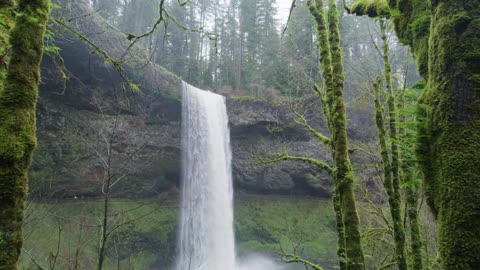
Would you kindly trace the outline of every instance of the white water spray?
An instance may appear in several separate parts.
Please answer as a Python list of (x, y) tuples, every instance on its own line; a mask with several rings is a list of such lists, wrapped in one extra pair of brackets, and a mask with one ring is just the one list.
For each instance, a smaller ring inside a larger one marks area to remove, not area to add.
[(182, 121), (182, 201), (179, 242), (179, 251), (176, 270), (280, 270), (284, 268), (260, 255), (252, 255), (247, 257), (240, 262), (236, 262), (233, 220), (233, 192), (231, 166), (230, 136), (228, 126), (228, 119), (224, 97), (210, 92), (201, 90), (183, 82)]
[(235, 270), (235, 249), (233, 225), (233, 192), (231, 170), (231, 154), (229, 138), (228, 119), (224, 97), (216, 94), (198, 89), (183, 82), (182, 125), (182, 159), (183, 165), (182, 174), (182, 202), (179, 253), (177, 265), (177, 270)]

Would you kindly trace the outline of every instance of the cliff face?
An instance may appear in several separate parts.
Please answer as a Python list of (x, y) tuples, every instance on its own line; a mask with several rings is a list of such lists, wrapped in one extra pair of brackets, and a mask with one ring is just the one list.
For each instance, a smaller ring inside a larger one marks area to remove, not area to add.
[[(55, 74), (56, 66), (47, 58), (42, 69), (45, 80), (41, 87), (41, 96), (38, 108), (38, 128), (39, 146), (36, 152), (30, 177), (31, 193), (35, 196), (55, 198), (96, 197), (101, 196), (103, 182), (110, 175), (112, 183), (118, 181), (113, 188), (114, 195), (124, 197), (148, 197), (178, 190), (180, 180), (180, 131), (181, 111), (180, 84), (178, 79), (166, 72), (156, 79), (176, 88), (175, 93), (168, 89), (154, 89), (142, 87), (142, 94), (121, 92), (121, 80), (115, 72), (103, 66), (100, 58), (91, 56), (87, 47), (81, 48), (66, 43), (62, 48), (62, 55), (71, 78), (65, 85)], [(288, 162), (275, 166), (251, 166), (257, 157), (266, 153), (280, 152), (289, 140), (289, 153), (313, 156), (329, 156), (317, 147), (314, 140), (301, 128), (293, 125), (292, 113), (285, 106), (273, 105), (268, 102), (242, 98), (228, 98), (227, 105), (230, 123), (233, 160), (232, 165), (234, 182), (237, 192), (260, 194), (264, 193), (329, 196), (332, 182), (329, 177), (308, 165)], [(82, 61), (83, 56), (88, 59), (88, 64)]]
[[(230, 121), (231, 137), (233, 157), (232, 168), (234, 181), (238, 191), (261, 193), (294, 194), (302, 195), (329, 196), (333, 182), (327, 174), (320, 171), (310, 165), (298, 162), (283, 162), (275, 165), (265, 166), (251, 166), (258, 158), (273, 153), (281, 153), (287, 147), (290, 154), (321, 158), (325, 160), (329, 160), (329, 155), (307, 131), (301, 127), (294, 124), (293, 113), (289, 110), (287, 105), (274, 105), (270, 103), (260, 101), (236, 99), (227, 99), (227, 108)], [(320, 124), (322, 122), (313, 120), (316, 124)]]
[[(128, 43), (125, 36), (113, 29), (96, 14), (88, 16), (79, 16), (71, 26), (115, 58), (124, 58), (124, 70), (123, 76), (98, 56), (98, 52), (76, 38), (61, 31), (56, 35), (56, 44), (60, 47), (63, 61), (46, 57), (42, 67), (42, 80), (38, 110), (38, 130), (39, 146), (35, 153), (30, 179), (30, 191), (33, 196), (54, 198), (97, 197), (102, 195), (103, 184), (107, 178), (114, 184), (112, 193), (120, 197), (141, 197), (162, 196), (166, 193), (178, 191), (181, 171), (180, 162), (181, 80), (161, 67), (148, 62), (144, 50), (134, 46), (128, 53), (124, 53)], [(272, 166), (251, 166), (256, 158), (265, 154), (282, 152), (288, 144), (289, 154), (320, 158), (328, 161), (330, 156), (307, 131), (295, 124), (288, 106), (246, 98), (228, 98), (227, 105), (230, 123), (233, 160), (232, 164), (233, 176), (236, 192), (260, 194), (281, 194), (330, 196), (332, 181), (329, 176), (306, 164), (287, 162)], [(56, 0), (60, 5), (68, 8), (57, 11), (56, 16), (68, 18), (91, 13), (84, 1)], [(303, 106), (312, 125), (320, 129), (325, 126), (322, 121), (314, 116), (322, 115), (317, 104)], [(125, 77), (140, 86), (142, 93), (129, 92)], [(365, 126), (359, 121), (353, 121), (356, 127)], [(353, 137), (357, 136), (352, 129), (348, 133)], [(64, 80), (65, 73), (69, 80)]]

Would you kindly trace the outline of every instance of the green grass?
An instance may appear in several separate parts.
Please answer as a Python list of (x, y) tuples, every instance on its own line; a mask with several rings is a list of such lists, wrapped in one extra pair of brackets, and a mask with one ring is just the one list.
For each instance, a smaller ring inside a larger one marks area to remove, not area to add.
[[(58, 258), (55, 269), (71, 269), (77, 260), (79, 269), (95, 269), (96, 261), (98, 257), (97, 248), (100, 237), (100, 225), (102, 214), (103, 202), (64, 202), (53, 204), (30, 204), (25, 227), (25, 243), (24, 248), (34, 257), (37, 262), (45, 267), (52, 263), (52, 255), (56, 254), (59, 234), (61, 238)], [(168, 207), (158, 202), (144, 201), (139, 202), (127, 201), (115, 201), (110, 204), (110, 216), (109, 221), (112, 227), (120, 226), (112, 236), (107, 249), (107, 269), (116, 269), (117, 257), (123, 267), (138, 269), (148, 269), (149, 266), (158, 261), (166, 261), (173, 252), (171, 242), (174, 241), (175, 229), (177, 221), (177, 208)], [(27, 253), (22, 253), (21, 269), (36, 269), (32, 260)]]
[[(335, 254), (336, 238), (334, 227), (333, 212), (329, 201), (314, 199), (268, 196), (243, 196), (235, 198), (235, 227), (238, 249), (242, 252), (259, 252), (272, 255), (282, 249), (291, 251), (293, 246), (297, 244), (300, 255), (324, 264), (334, 264), (336, 260)], [(46, 270), (56, 252), (60, 227), (60, 247), (55, 269), (72, 269), (78, 260), (78, 269), (95, 269), (103, 203), (99, 201), (76, 201), (51, 204), (43, 203), (31, 203), (28, 208), (27, 221), (25, 228), (26, 241), (24, 247)], [(113, 226), (125, 223), (112, 235), (107, 251), (106, 269), (116, 269), (119, 262), (122, 269), (149, 269), (155, 266), (165, 270), (175, 257), (176, 229), (178, 218), (178, 202), (173, 202), (166, 204), (150, 200), (148, 201), (115, 201), (111, 203), (110, 221)], [(27, 254), (23, 252), (20, 269), (37, 269)]]
[(283, 250), (291, 252), (295, 246), (299, 255), (319, 263), (336, 264), (336, 239), (334, 217), (330, 201), (314, 199), (298, 199), (287, 197), (253, 196), (247, 198), (243, 197), (236, 200), (235, 227), (239, 249), (271, 253)]

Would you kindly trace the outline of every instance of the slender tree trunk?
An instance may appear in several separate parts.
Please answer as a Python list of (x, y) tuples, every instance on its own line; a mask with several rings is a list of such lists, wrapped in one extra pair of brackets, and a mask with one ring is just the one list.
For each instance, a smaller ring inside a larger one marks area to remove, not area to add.
[(112, 170), (112, 166), (113, 150), (112, 146), (114, 142), (118, 121), (118, 111), (114, 119), (113, 126), (109, 135), (108, 141), (106, 141), (106, 164), (105, 173), (106, 177), (103, 182), (102, 192), (104, 195), (104, 200), (103, 217), (101, 228), (102, 229), (99, 250), (99, 257), (97, 266), (97, 270), (102, 270), (105, 258), (105, 253), (110, 233), (114, 231), (112, 230), (108, 233), (109, 224), (108, 220), (109, 212), (109, 207), (111, 191), (112, 181), (112, 177), (114, 173)]
[[(332, 70), (330, 48), (328, 38), (328, 34), (323, 4), (324, 4), (322, 0), (314, 2), (313, 0), (309, 0), (307, 3), (309, 10), (316, 22), (317, 40), (318, 44), (323, 44), (319, 46), (320, 62), (320, 70), (322, 70), (323, 80), (323, 93), (319, 95), (322, 100), (322, 109), (327, 119), (329, 130), (333, 131), (333, 128), (330, 115), (331, 105), (328, 99), (332, 91)], [(338, 240), (337, 253), (339, 266), (340, 270), (347, 270), (347, 262), (346, 245), (344, 225), (342, 215), (342, 210), (340, 198), (340, 191), (336, 184), (333, 199), (333, 204), (336, 220), (336, 227)], [(330, 148), (334, 147), (332, 142)], [(318, 88), (317, 91), (321, 91)]]
[(340, 202), (340, 197), (339, 193), (337, 189), (336, 188), (333, 197), (333, 206), (335, 215), (337, 235), (338, 235), (338, 242), (337, 253), (339, 265), (339, 269), (342, 270), (346, 270), (347, 268), (346, 249), (345, 232), (342, 217), (342, 212)]
[[(393, 185), (392, 176), (392, 166), (389, 155), (389, 150), (387, 144), (387, 137), (384, 125), (385, 121), (383, 116), (384, 112), (384, 109), (380, 100), (380, 92), (381, 84), (379, 80), (374, 83), (374, 90), (375, 118), (375, 122), (377, 127), (379, 140), (380, 150), (382, 160), (383, 164), (384, 174), (383, 184), (387, 193), (389, 206), (393, 224), (393, 231), (395, 251), (397, 264), (400, 264), (399, 259), (401, 258), (398, 253), (399, 248), (399, 244), (397, 240), (397, 233), (399, 221), (403, 225), (398, 219), (401, 218), (399, 214), (401, 206), (400, 201), (395, 198), (394, 193), (395, 193)], [(405, 260), (404, 256), (402, 260)]]
[[(400, 139), (405, 147), (405, 151), (402, 151), (401, 157), (401, 175), (403, 183), (411, 183), (405, 188), (406, 204), (407, 202), (406, 210), (408, 218), (410, 233), (410, 243), (411, 249), (410, 253), (411, 265), (411, 269), (416, 270), (423, 270), (422, 251), (422, 242), (420, 226), (420, 217), (418, 201), (419, 199), (419, 195), (420, 183), (417, 183), (417, 164), (413, 158), (414, 154), (414, 146), (416, 132), (408, 131), (408, 129), (405, 125), (409, 122), (414, 121), (416, 124), (416, 120), (415, 116), (407, 116), (405, 112), (399, 115), (399, 125), (403, 126), (403, 127), (399, 129)], [(403, 89), (399, 99), (398, 111), (401, 111), (405, 108), (410, 105), (408, 100), (405, 99), (406, 83), (405, 80)]]
[[(423, 269), (422, 254), (422, 242), (421, 237), (419, 216), (418, 205), (418, 197), (419, 199), (418, 190), (418, 184), (415, 184), (406, 188), (407, 209), (409, 222), (412, 262), (412, 270), (419, 270)], [(414, 164), (410, 164), (408, 169), (404, 170), (404, 178), (406, 182), (413, 181), (414, 174), (412, 171), (412, 167), (414, 167)]]
[(242, 82), (243, 82), (243, 78), (242, 74), (246, 62), (245, 57), (245, 33), (242, 29), (242, 25), (246, 23), (240, 11), (239, 12), (239, 33), (237, 41), (237, 45), (238, 49), (236, 49), (237, 55), (237, 65), (235, 68), (235, 77), (236, 85), (235, 89), (238, 93), (243, 87)]
[(346, 129), (346, 110), (343, 93), (344, 75), (339, 26), (339, 16), (335, 0), (329, 0), (328, 25), (325, 17), (324, 4), (323, 0), (309, 0), (307, 3), (310, 11), (316, 21), (321, 65), (323, 75), (324, 87), (323, 94), (319, 93), (321, 97), (331, 134), (331, 146), (333, 153), (335, 187), (334, 206), (337, 215), (341, 214), (341, 226), (337, 225), (337, 232), (339, 236), (339, 244), (337, 252), (340, 266), (347, 270), (365, 269), (364, 258), (361, 239), (359, 220), (353, 187), (354, 181), (353, 171), (348, 152), (348, 141)]
[(342, 215), (345, 231), (346, 250), (347, 258), (347, 269), (352, 270), (356, 269), (360, 270), (365, 269), (364, 257), (361, 240), (359, 215), (357, 211), (354, 191), (353, 187), (354, 183), (354, 177), (348, 151), (347, 125), (346, 110), (344, 99), (344, 72), (339, 27), (339, 16), (335, 0), (329, 0), (328, 20), (329, 24), (329, 39), (332, 61), (332, 93), (331, 110), (330, 112), (334, 129), (332, 132), (332, 136), (334, 147), (334, 163), (336, 170), (336, 178), (338, 190), (340, 197), (340, 202), (342, 209)]
[[(49, 12), (49, 0), (30, 1), (20, 0), (16, 11), (22, 15), (16, 17), (15, 25), (10, 34), (11, 55), (5, 80), (1, 80), (0, 103), (0, 248), (0, 269), (4, 270), (17, 269), (17, 264), (23, 241), (23, 233), (22, 229), (24, 218), (25, 200), (28, 192), (27, 183), (27, 173), (31, 163), (32, 154), (36, 144), (36, 118), (35, 111), (38, 92), (38, 86), (40, 79), (39, 68), (43, 52), (43, 36)], [(3, 4), (0, 7), (3, 11)]]
[[(104, 262), (105, 256), (105, 251), (107, 243), (108, 237), (107, 231), (108, 227), (108, 218), (109, 208), (110, 192), (109, 188), (110, 184), (110, 180), (107, 180), (107, 183), (105, 183), (106, 189), (104, 192), (104, 202), (103, 217), (101, 228), (102, 229), (99, 250), (99, 255), (98, 259), (97, 270), (102, 270)], [(110, 179), (110, 175), (108, 175), (108, 179)]]
[(399, 156), (397, 127), (398, 117), (398, 113), (395, 100), (396, 100), (392, 85), (391, 66), (389, 56), (389, 46), (387, 38), (386, 23), (384, 19), (380, 19), (379, 23), (380, 25), (382, 41), (383, 52), (384, 72), (385, 82), (388, 94), (388, 98), (387, 102), (388, 106), (389, 114), (390, 140), (391, 144), (391, 164), (388, 174), (391, 174), (391, 183), (387, 183), (391, 188), (389, 195), (388, 193), (394, 233), (395, 255), (399, 270), (406, 270), (407, 266), (405, 252), (405, 232), (401, 209), (400, 178), (400, 161)]

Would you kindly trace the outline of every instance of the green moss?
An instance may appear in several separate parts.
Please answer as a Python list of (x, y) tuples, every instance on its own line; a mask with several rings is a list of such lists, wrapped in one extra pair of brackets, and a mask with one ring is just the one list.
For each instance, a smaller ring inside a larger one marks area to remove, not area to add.
[[(387, 101), (389, 116), (389, 123), (390, 131), (389, 135), (390, 143), (391, 161), (391, 168), (385, 170), (387, 174), (391, 174), (390, 179), (391, 183), (388, 183), (386, 174), (385, 177), (385, 184), (387, 187), (388, 198), (392, 220), (394, 233), (395, 257), (398, 263), (399, 270), (407, 270), (405, 250), (405, 232), (401, 209), (400, 180), (400, 150), (397, 142), (399, 138), (398, 131), (398, 113), (396, 99), (396, 94), (393, 90), (389, 47), (385, 20), (381, 19), (380, 24), (383, 52), (385, 83), (388, 95)], [(389, 159), (387, 152), (382, 149), (382, 158), (385, 164), (385, 158)], [(376, 103), (377, 119), (381, 107)], [(379, 125), (377, 121), (377, 129), (383, 129)], [(380, 95), (376, 92), (376, 99)], [(382, 147), (385, 148), (385, 143), (384, 141)]]
[[(8, 52), (10, 48), (9, 38), (10, 32), (14, 25), (14, 10), (15, 2), (12, 0), (5, 0), (0, 2), (0, 62), (0, 80), (4, 81), (6, 73), (6, 62), (8, 61), (7, 56)], [(0, 87), (0, 95), (2, 90), (1, 91), (2, 87)]]
[(417, 154), (423, 173), (426, 186), (427, 200), (437, 216), (440, 229), (439, 235), (442, 269), (475, 269), (480, 263), (480, 183), (480, 175), (478, 171), (480, 157), (477, 153), (480, 148), (480, 98), (478, 94), (480, 87), (480, 48), (480, 4), (477, 0), (441, 1), (408, 0), (389, 0), (390, 9), (398, 9), (399, 16), (393, 18), (396, 32), (402, 42), (411, 46), (415, 55), (420, 74), (427, 80), (427, 87), (419, 101), (419, 125)]
[(315, 85), (315, 91), (320, 97), (322, 104), (322, 109), (327, 120), (330, 131), (332, 128), (330, 115), (331, 113), (331, 98), (333, 78), (332, 77), (332, 57), (330, 53), (330, 46), (326, 18), (324, 8), (324, 1), (322, 0), (312, 1), (314, 0), (308, 0), (307, 3), (310, 12), (314, 18), (316, 23), (317, 40), (317, 44), (319, 48), (319, 70), (322, 70), (323, 82), (323, 92)]
[(344, 99), (344, 80), (345, 82), (342, 54), (341, 40), (339, 28), (339, 16), (335, 0), (329, 0), (328, 21), (329, 25), (328, 30), (328, 34), (331, 53), (332, 77), (332, 92), (329, 98), (331, 105), (329, 116), (332, 130), (333, 158), (335, 169), (336, 192), (338, 192), (345, 234), (345, 247), (347, 258), (347, 269), (365, 269), (364, 255), (361, 243), (360, 224), (353, 187), (354, 183), (354, 178), (353, 171), (348, 151), (347, 124), (345, 100)]
[(1, 79), (2, 90), (0, 94), (0, 201), (0, 254), (0, 264), (4, 270), (16, 269), (18, 257), (22, 246), (23, 238), (22, 230), (25, 198), (27, 193), (27, 173), (30, 165), (32, 154), (36, 144), (35, 123), (35, 110), (38, 93), (38, 85), (40, 80), (39, 67), (43, 52), (43, 35), (49, 11), (49, 0), (39, 1), (19, 1), (15, 26), (10, 33), (11, 56), (5, 79)]
[[(380, 79), (374, 83), (375, 97), (374, 101), (375, 107), (375, 120), (378, 132), (378, 139), (380, 147), (380, 152), (383, 164), (383, 169), (384, 173), (383, 182), (388, 198), (388, 203), (390, 207), (390, 214), (392, 218), (395, 250), (395, 258), (398, 263), (399, 269), (406, 269), (405, 245), (405, 236), (401, 212), (401, 203), (396, 193), (399, 190), (395, 190), (393, 182), (393, 161), (390, 160), (389, 154), (390, 150), (387, 146), (387, 137), (384, 125), (385, 125), (384, 116), (384, 110), (380, 98)], [(382, 36), (385, 32), (383, 22), (381, 22)]]
[[(72, 269), (76, 261), (78, 269), (95, 269), (98, 254), (99, 220), (102, 214), (102, 202), (68, 202), (59, 204), (30, 204), (28, 211), (28, 218), (25, 227), (25, 248), (30, 251), (42, 265), (47, 265), (51, 259), (50, 254), (56, 254), (58, 242), (59, 225), (61, 230), (59, 256), (57, 262), (57, 269)], [(111, 201), (110, 206), (110, 219), (112, 226), (135, 219), (135, 222), (127, 222), (113, 234), (106, 249), (107, 258), (104, 269), (117, 269), (117, 254), (121, 266), (130, 269), (146, 269), (160, 262), (168, 263), (174, 255), (175, 233), (178, 215), (177, 208), (163, 206), (161, 202), (153, 202)], [(24, 253), (21, 259), (21, 267), (26, 268), (32, 264), (31, 259)]]
[(337, 217), (338, 246), (337, 252), (341, 269), (365, 269), (359, 224), (359, 220), (353, 188), (354, 180), (353, 171), (348, 152), (348, 141), (346, 129), (347, 124), (343, 85), (345, 80), (344, 75), (339, 26), (339, 16), (335, 0), (329, 0), (329, 8), (326, 20), (323, 0), (308, 0), (307, 4), (310, 12), (314, 18), (317, 26), (317, 42), (319, 47), (320, 61), (320, 67), (323, 77), (323, 91), (315, 86), (314, 90), (322, 102), (323, 110), (328, 122), (328, 126), (332, 134), (330, 142), (335, 170), (332, 175), (335, 180), (335, 210), (341, 218)]
[(270, 197), (264, 199), (260, 197), (253, 197), (246, 199), (242, 197), (236, 200), (235, 213), (235, 228), (237, 239), (242, 249), (264, 252), (275, 252), (283, 248), (287, 251), (292, 251), (295, 244), (300, 244), (300, 250), (303, 250), (303, 254), (298, 254), (314, 261), (331, 264), (335, 264), (335, 251), (329, 247), (335, 244), (335, 238), (333, 214), (330, 202), (325, 201), (302, 199), (275, 198)]
[[(242, 252), (259, 252), (271, 255), (283, 248), (288, 251), (292, 251), (293, 245), (298, 244), (302, 256), (327, 265), (334, 265), (336, 261), (335, 251), (331, 247), (335, 245), (335, 223), (330, 201), (297, 198), (277, 197), (244, 196), (235, 198), (235, 224), (237, 245)], [(49, 252), (56, 253), (58, 229), (57, 217), (61, 228), (61, 238), (59, 258), (57, 265), (58, 269), (72, 269), (78, 251), (78, 269), (93, 269), (97, 258), (98, 234), (98, 219), (101, 215), (102, 202), (67, 202), (56, 204), (30, 204), (25, 231), (26, 240), (25, 247), (43, 264), (48, 263)], [(176, 231), (178, 220), (178, 201), (166, 206), (160, 201), (111, 201), (112, 224), (147, 215), (145, 217), (121, 227), (118, 234), (114, 234), (107, 250), (106, 269), (116, 269), (118, 251), (121, 267), (132, 269), (148, 269), (152, 267), (167, 266), (172, 263), (175, 256)], [(27, 255), (23, 253), (21, 263), (24, 268), (32, 264)], [(115, 217), (114, 213), (122, 213), (120, 217)]]
[(478, 172), (480, 141), (480, 111), (478, 90), (480, 85), (474, 78), (480, 74), (480, 63), (471, 59), (479, 59), (478, 44), (480, 44), (480, 33), (478, 29), (480, 22), (480, 3), (476, 1), (460, 1), (452, 3), (438, 1), (433, 7), (429, 40), (428, 77), (427, 89), (422, 95), (420, 113), (422, 119), (419, 129), (419, 144), (417, 152), (424, 176), (427, 189), (428, 201), (437, 215), (439, 226), (440, 251), (443, 269), (475, 269), (480, 263), (480, 202), (480, 176)]
[(431, 16), (427, 1), (421, 0), (399, 0), (395, 1), (391, 1), (391, 7), (394, 5), (394, 8), (398, 10), (399, 14), (393, 18), (396, 33), (402, 43), (411, 47), (417, 61), (417, 66), (420, 74), (426, 79), (428, 75), (428, 42), (430, 27), (430, 22)]
[(390, 9), (387, 0), (359, 0), (354, 2), (350, 9), (351, 12), (358, 15), (367, 15), (370, 17), (389, 17), (390, 15)]

